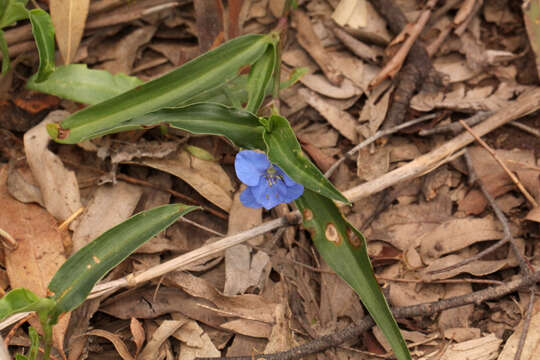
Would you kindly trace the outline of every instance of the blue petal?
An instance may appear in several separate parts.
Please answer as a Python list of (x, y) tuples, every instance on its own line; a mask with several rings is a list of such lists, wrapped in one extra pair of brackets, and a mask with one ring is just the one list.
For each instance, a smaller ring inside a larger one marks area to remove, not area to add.
[(257, 186), (251, 187), (251, 190), (257, 202), (261, 204), (264, 208), (268, 210), (272, 208), (281, 203), (285, 202), (283, 199), (287, 192), (287, 188), (283, 182), (279, 180), (275, 185), (270, 186), (266, 180), (267, 179), (262, 178), (260, 182)]
[(257, 202), (253, 195), (250, 187), (247, 187), (240, 195), (240, 199), (243, 205), (249, 208), (261, 208), (262, 206), (261, 204)]
[(263, 176), (270, 165), (270, 163), (265, 154), (247, 150), (243, 150), (238, 153), (235, 159), (235, 170), (238, 177), (243, 183), (249, 186), (255, 186), (259, 184), (259, 179)]
[(297, 199), (298, 198), (303, 194), (304, 190), (304, 186), (300, 184), (295, 184), (292, 186), (288, 186), (286, 195), (284, 196), (283, 197), (284, 202), (288, 203)]
[(288, 187), (298, 184), (287, 175), (279, 166), (275, 165), (273, 166), (277, 169), (277, 173), (283, 177), (285, 183)]

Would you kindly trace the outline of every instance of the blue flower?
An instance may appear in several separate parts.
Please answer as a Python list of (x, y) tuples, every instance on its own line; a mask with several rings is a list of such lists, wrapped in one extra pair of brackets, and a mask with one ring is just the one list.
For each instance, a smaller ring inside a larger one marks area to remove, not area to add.
[(281, 203), (288, 203), (296, 199), (302, 195), (304, 191), (303, 185), (296, 183), (280, 168), (270, 162), (265, 154), (247, 150), (243, 150), (238, 153), (235, 159), (235, 168), (237, 176), (242, 182), (248, 186), (240, 195), (240, 199), (243, 205), (250, 208), (259, 208), (263, 207), (268, 210)]

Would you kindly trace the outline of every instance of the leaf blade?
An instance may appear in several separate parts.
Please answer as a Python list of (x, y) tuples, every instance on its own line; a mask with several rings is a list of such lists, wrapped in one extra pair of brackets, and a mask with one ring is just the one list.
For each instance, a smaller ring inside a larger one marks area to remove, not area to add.
[(252, 64), (265, 52), (267, 47), (275, 40), (272, 35), (267, 36), (259, 35), (247, 35), (235, 39), (185, 64), (181, 67), (160, 78), (153, 80), (127, 92), (106, 101), (84, 109), (72, 115), (62, 122), (57, 134), (51, 133), (52, 136), (56, 135), (55, 140), (64, 143), (74, 143), (79, 142), (81, 138), (95, 132), (95, 130), (110, 127), (135, 117), (143, 115), (161, 108), (180, 104), (185, 102), (199, 93), (216, 87), (238, 75), (238, 71), (242, 66)]
[(265, 130), (263, 134), (263, 138), (267, 149), (267, 154), (271, 162), (280, 166), (293, 180), (311, 190), (329, 198), (347, 203), (349, 202), (320, 171), (303, 154), (301, 148), (291, 127), (287, 119), (277, 115), (272, 115), (269, 120), (269, 129)]
[(62, 265), (49, 284), (48, 288), (53, 293), (52, 300), (56, 301), (53, 317), (72, 310), (84, 301), (97, 281), (103, 277), (107, 272), (119, 263), (146, 241), (170, 225), (180, 217), (198, 208), (181, 204), (173, 204), (159, 207), (134, 215), (129, 219), (107, 231), (73, 255)]
[(89, 8), (89, 0), (50, 0), (49, 5), (52, 22), (56, 30), (56, 37), (59, 50), (64, 60), (64, 64), (70, 64), (75, 56), (77, 49), (82, 38)]
[(408, 349), (384, 296), (373, 274), (373, 270), (367, 252), (366, 241), (362, 234), (349, 223), (345, 219), (333, 201), (318, 194), (306, 189), (303, 195), (295, 202), (303, 217), (304, 226), (310, 233), (313, 241), (318, 251), (324, 259), (340, 277), (346, 281), (360, 297), (365, 306), (390, 343), (398, 360), (411, 360)]
[(32, 26), (32, 32), (38, 49), (39, 57), (39, 66), (36, 80), (37, 82), (44, 81), (50, 73), (54, 72), (55, 64), (54, 37), (54, 28), (51, 20), (48, 14), (44, 11), (40, 9), (34, 9), (27, 12)]

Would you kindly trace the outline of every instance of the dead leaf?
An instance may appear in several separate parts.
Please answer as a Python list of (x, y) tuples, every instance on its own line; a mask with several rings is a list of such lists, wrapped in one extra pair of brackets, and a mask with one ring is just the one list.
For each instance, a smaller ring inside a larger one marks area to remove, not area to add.
[(344, 79), (338, 87), (330, 83), (324, 76), (316, 74), (306, 74), (300, 78), (300, 82), (309, 88), (313, 90), (322, 95), (335, 99), (347, 99), (358, 95), (362, 95), (363, 91), (357, 87), (355, 85), (350, 79)]
[(54, 111), (49, 114), (40, 124), (27, 131), (24, 136), (24, 141), (26, 158), (34, 177), (40, 188), (47, 211), (59, 220), (65, 220), (81, 207), (79, 188), (75, 175), (72, 171), (66, 169), (57, 155), (48, 150), (48, 146), (50, 138), (45, 127), (47, 124), (58, 122), (64, 119), (70, 113), (63, 111)]
[(244, 319), (235, 319), (221, 324), (221, 328), (226, 329), (235, 333), (253, 337), (266, 339), (270, 337), (272, 329), (272, 325), (262, 322)]
[(10, 161), (7, 182), (7, 189), (10, 195), (14, 197), (15, 199), (24, 203), (30, 203), (34, 202), (44, 207), (45, 207), (41, 193), (41, 192), (34, 180), (30, 168), (26, 162), (16, 165), (14, 161)]
[(358, 152), (357, 159), (357, 175), (359, 179), (366, 181), (372, 180), (388, 172), (390, 163), (389, 152), (388, 148), (378, 148), (372, 154), (368, 148), (363, 148)]
[(179, 313), (170, 314), (174, 320), (183, 320), (186, 322), (177, 331), (172, 334), (173, 337), (181, 341), (180, 352), (178, 358), (184, 360), (193, 360), (199, 357), (219, 357), (221, 353), (212, 342), (209, 336), (195, 321), (187, 319), (185, 316)]
[(271, 303), (259, 295), (247, 294), (235, 296), (228, 296), (224, 295), (210, 285), (207, 281), (184, 272), (177, 272), (168, 274), (164, 282), (176, 287), (180, 287), (189, 294), (196, 297), (205, 299), (213, 303), (220, 310), (228, 314), (227, 316), (234, 316), (241, 317), (246, 319), (269, 323), (274, 323), (274, 313), (276, 304)]
[(110, 341), (114, 346), (116, 350), (123, 360), (134, 360), (135, 358), (130, 354), (128, 349), (126, 345), (122, 339), (117, 335), (108, 331), (99, 329), (95, 329), (86, 333), (86, 335), (93, 336), (97, 336), (102, 337)]
[(169, 173), (182, 179), (208, 200), (227, 212), (230, 210), (232, 203), (232, 194), (235, 190), (231, 180), (228, 175), (218, 163), (200, 159), (183, 150), (179, 150), (173, 157), (165, 159), (147, 159), (129, 162), (135, 164), (144, 165)]
[[(6, 186), (8, 166), (4, 165), (0, 169), (0, 201), (3, 210), (0, 219), (0, 228), (10, 234), (17, 242), (17, 248), (12, 250), (8, 249), (4, 250), (5, 258), (5, 265), (11, 288), (27, 288), (43, 298), (47, 296), (49, 282), (66, 259), (64, 252), (63, 239), (69, 235), (58, 230), (56, 220), (45, 210), (36, 204), (24, 204), (12, 198), (7, 192)], [(63, 352), (63, 339), (69, 320), (69, 314), (65, 314), (53, 329), (53, 338), (55, 346)]]
[(339, 85), (343, 80), (343, 76), (339, 70), (335, 68), (332, 58), (322, 45), (321, 41), (314, 31), (311, 21), (307, 15), (299, 9), (293, 12), (293, 18), (296, 23), (298, 32), (297, 37), (298, 42), (313, 58), (321, 68), (327, 79), (334, 85)]
[(122, 182), (119, 182), (114, 185), (105, 185), (98, 188), (94, 194), (84, 213), (75, 227), (73, 235), (73, 251), (77, 251), (93, 240), (104, 232), (117, 225), (131, 216), (140, 198), (142, 191), (140, 187)]
[(368, 23), (367, 19), (366, 0), (341, 0), (336, 7), (332, 15), (332, 19), (338, 24), (343, 27), (348, 26), (354, 29), (359, 28), (365, 27)]
[(141, 360), (151, 360), (155, 359), (161, 345), (181, 327), (185, 324), (185, 321), (169, 320), (164, 320), (161, 324), (150, 339), (145, 347), (141, 352), (137, 358)]
[[(527, 334), (527, 336), (520, 359), (525, 360), (533, 360), (537, 358), (540, 350), (540, 313), (537, 313), (532, 316)], [(523, 331), (523, 321), (515, 330), (513, 334), (509, 337), (500, 354), (497, 360), (509, 360), (514, 359), (520, 337)]]
[[(420, 246), (420, 253), (424, 262), (429, 263), (443, 255), (462, 249), (472, 244), (483, 241), (500, 239), (503, 235), (499, 222), (492, 216), (487, 216), (482, 218), (476, 218), (470, 217), (459, 219), (450, 219), (438, 226), (430, 232), (425, 234), (418, 239)], [(452, 242), (447, 240), (452, 238)]]
[(90, 0), (50, 0), (49, 4), (51, 19), (55, 29), (55, 34), (59, 50), (64, 60), (64, 64), (70, 64), (74, 58), (83, 35), (85, 25), (89, 9)]
[(444, 352), (440, 358), (440, 360), (460, 360), (464, 359), (487, 360), (496, 360), (499, 352), (499, 348), (502, 341), (493, 334), (489, 334), (489, 335), (479, 338), (455, 344), (451, 344)]
[(133, 341), (134, 341), (136, 345), (136, 349), (135, 356), (136, 358), (139, 353), (145, 340), (145, 336), (144, 329), (141, 324), (137, 319), (133, 317), (130, 321), (130, 330), (133, 337)]
[[(336, 12), (332, 15), (332, 18), (340, 25), (356, 35), (360, 38), (365, 39), (378, 44), (385, 44), (391, 41), (392, 36), (389, 32), (385, 21), (373, 7), (369, 1), (361, 0), (357, 0), (356, 3), (365, 3), (362, 5), (356, 5), (354, 10), (348, 15), (344, 14), (343, 18), (339, 17), (339, 12), (337, 21), (335, 17)], [(357, 17), (353, 17), (353, 12), (357, 11), (358, 8), (365, 10), (365, 15), (359, 18)], [(362, 22), (357, 20), (364, 17), (369, 20), (362, 27)], [(345, 0), (341, 1), (351, 3), (349, 0)], [(336, 11), (339, 10), (336, 6)]]
[[(451, 328), (467, 328), (470, 324), (470, 319), (473, 314), (474, 308), (474, 304), (470, 304), (464, 306), (448, 309), (441, 312), (438, 318), (438, 326), (441, 331)], [(460, 284), (446, 284), (444, 298), (446, 299), (469, 294), (473, 291), (470, 283), (462, 283)]]
[(329, 123), (354, 144), (356, 144), (358, 140), (358, 135), (356, 129), (357, 121), (348, 113), (337, 109), (329, 104), (322, 98), (313, 92), (306, 89), (301, 89), (300, 93), (306, 101), (326, 118)]

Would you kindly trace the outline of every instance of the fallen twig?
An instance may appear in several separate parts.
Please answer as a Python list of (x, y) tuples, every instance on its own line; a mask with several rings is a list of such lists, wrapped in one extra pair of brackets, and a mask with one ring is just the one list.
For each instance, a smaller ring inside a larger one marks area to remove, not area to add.
[[(432, 151), (419, 157), (407, 164), (385, 174), (373, 180), (366, 182), (344, 192), (344, 195), (352, 202), (387, 188), (407, 179), (416, 177), (432, 167), (455, 152), (473, 142), (474, 138), (471, 134), (464, 132)], [(521, 96), (510, 106), (504, 108), (491, 116), (483, 122), (472, 129), (478, 136), (482, 136), (495, 129), (511, 121), (524, 116), (540, 109), (540, 89), (536, 89)]]

